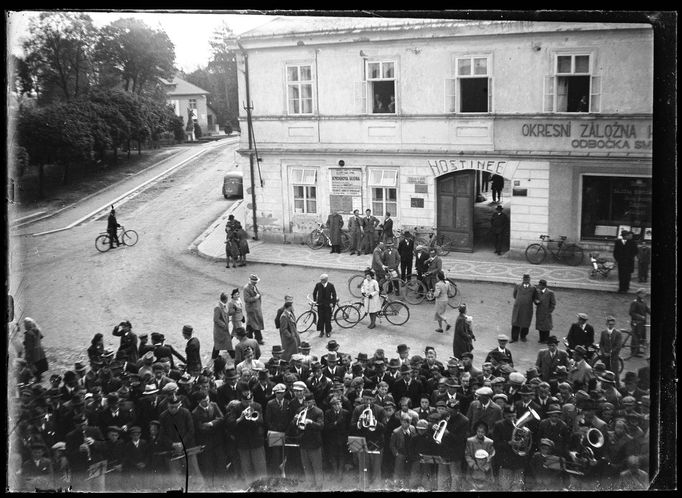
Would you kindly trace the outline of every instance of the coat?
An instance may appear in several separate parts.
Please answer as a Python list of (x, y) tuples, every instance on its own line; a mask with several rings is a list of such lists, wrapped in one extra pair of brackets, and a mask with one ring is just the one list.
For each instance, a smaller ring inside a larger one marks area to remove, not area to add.
[(363, 223), (362, 218), (353, 215), (349, 217), (348, 226), (348, 228), (350, 233), (362, 233), (362, 229)]
[(638, 253), (637, 243), (633, 240), (628, 240), (623, 243), (621, 239), (617, 239), (614, 245), (613, 256), (618, 265), (619, 272), (633, 273), (634, 269), (634, 260)]
[(200, 354), (200, 340), (196, 337), (191, 337), (187, 342), (185, 352), (186, 352), (187, 368), (187, 372), (192, 373), (197, 373), (201, 371), (202, 367), (201, 359)]
[(529, 328), (533, 317), (533, 304), (537, 297), (537, 289), (530, 285), (524, 288), (523, 284), (518, 284), (514, 287), (513, 296), (515, 300), (512, 311), (512, 321), (511, 325), (523, 328)]
[(491, 229), (491, 233), (496, 234), (504, 234), (506, 229), (508, 225), (508, 218), (506, 214), (500, 211), (495, 213), (491, 217), (490, 223)]
[(584, 330), (580, 327), (579, 323), (573, 323), (570, 328), (566, 338), (569, 349), (574, 349), (578, 345), (582, 345), (585, 347), (594, 344), (594, 329), (591, 325), (586, 323)]
[(536, 309), (536, 330), (547, 331), (552, 330), (553, 326), (552, 319), (552, 313), (556, 306), (556, 301), (554, 292), (546, 288), (544, 292), (537, 290)]
[(478, 399), (471, 402), (468, 408), (466, 417), (470, 420), (470, 433), (474, 434), (476, 430), (476, 425), (480, 422), (485, 422), (487, 426), (487, 435), (491, 435), (493, 431), (495, 422), (502, 420), (502, 409), (496, 404), (489, 400), (488, 406), (484, 407)]
[(315, 302), (317, 302), (318, 306), (323, 307), (321, 306), (329, 307), (333, 306), (338, 300), (338, 299), (334, 285), (328, 282), (326, 287), (319, 281), (315, 286), (312, 297)]
[(292, 355), (298, 353), (300, 342), (300, 337), (297, 331), (296, 324), (296, 319), (293, 313), (289, 311), (284, 311), (280, 318), (280, 336), (283, 352), (281, 357), (283, 360), (290, 361)]
[(246, 318), (247, 324), (249, 324), (253, 330), (263, 330), (264, 328), (263, 318), (261, 305), (262, 297), (256, 285), (251, 283), (245, 285), (242, 292), (245, 305)]
[(455, 324), (453, 340), (453, 355), (460, 360), (462, 353), (473, 351), (472, 337), (473, 339), (473, 332), (470, 324), (467, 320), (465, 315), (461, 314), (457, 317)]
[(369, 280), (365, 279), (362, 284), (361, 291), (364, 296), (364, 306), (367, 313), (377, 313), (381, 308), (381, 300), (379, 294), (379, 286), (377, 281), (373, 278)]
[(228, 303), (227, 308), (227, 312), (232, 322), (233, 331), (234, 333), (234, 328), (243, 327), (244, 323), (244, 305), (241, 299), (234, 300), (232, 298)]
[(329, 229), (329, 235), (332, 245), (341, 245), (341, 240), (342, 228), (344, 224), (343, 219), (341, 215), (337, 213), (333, 213), (328, 216), (327, 222), (327, 226)]
[(540, 378), (544, 381), (548, 382), (552, 378), (557, 366), (563, 365), (568, 368), (568, 356), (566, 352), (557, 349), (552, 359), (548, 349), (543, 349), (538, 352), (536, 362), (536, 366)]
[(411, 262), (414, 255), (414, 239), (410, 238), (403, 238), (398, 245), (398, 251), (402, 263)]
[(397, 250), (391, 247), (385, 249), (382, 255), (382, 262), (387, 268), (397, 270), (400, 264), (401, 258)]
[(394, 236), (393, 229), (393, 221), (390, 217), (384, 221), (384, 222), (382, 226), (383, 232), (383, 238), (386, 239), (390, 239)]
[(233, 350), (232, 342), (229, 330), (229, 318), (227, 305), (223, 305), (221, 301), (214, 309), (213, 320), (213, 341), (214, 343), (213, 348), (218, 351), (223, 350)]
[(34, 328), (26, 331), (24, 335), (24, 353), (26, 362), (30, 365), (33, 365), (39, 361), (46, 359), (45, 353), (40, 342), (43, 336), (39, 329)]

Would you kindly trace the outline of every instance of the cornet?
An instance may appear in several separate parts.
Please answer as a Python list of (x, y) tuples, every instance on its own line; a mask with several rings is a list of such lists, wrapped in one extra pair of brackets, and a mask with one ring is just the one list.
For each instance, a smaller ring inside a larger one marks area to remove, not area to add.
[(295, 421), (297, 426), (299, 430), (305, 430), (306, 426), (307, 414), (308, 409), (306, 406), (306, 408), (298, 413), (295, 417)]
[(437, 424), (437, 428), (433, 436), (433, 440), (438, 444), (442, 444), (442, 439), (444, 435), (446, 428), (447, 422), (446, 420), (442, 420)]
[(246, 420), (255, 421), (258, 419), (258, 412), (253, 410), (251, 406), (249, 405), (242, 413), (242, 415)]
[(371, 431), (375, 431), (376, 429), (377, 422), (370, 407), (368, 407), (361, 413), (360, 419), (364, 428), (368, 428)]

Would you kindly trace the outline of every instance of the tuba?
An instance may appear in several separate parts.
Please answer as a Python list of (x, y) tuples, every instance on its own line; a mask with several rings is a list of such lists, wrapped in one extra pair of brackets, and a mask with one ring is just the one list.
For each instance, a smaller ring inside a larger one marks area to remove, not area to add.
[(304, 430), (306, 427), (307, 413), (308, 409), (306, 406), (306, 408), (299, 412), (295, 417), (295, 422), (299, 430)]
[(530, 430), (528, 427), (524, 427), (531, 419), (540, 420), (540, 417), (536, 411), (529, 407), (527, 412), (522, 415), (515, 423), (510, 444), (513, 452), (520, 456), (526, 456), (529, 452), (532, 446), (532, 435)]
[(436, 431), (434, 432), (433, 439), (437, 444), (441, 444), (446, 428), (447, 422), (446, 420), (442, 420), (438, 422)]
[(570, 451), (569, 455), (571, 459), (567, 468), (567, 472), (579, 475), (584, 475), (584, 471), (588, 468), (596, 461), (595, 450), (600, 448), (605, 444), (605, 439), (601, 431), (595, 428), (591, 428), (581, 440), (579, 449), (576, 451)]
[(372, 431), (376, 430), (377, 421), (375, 419), (371, 408), (367, 407), (362, 413), (360, 417), (362, 421), (362, 426)]

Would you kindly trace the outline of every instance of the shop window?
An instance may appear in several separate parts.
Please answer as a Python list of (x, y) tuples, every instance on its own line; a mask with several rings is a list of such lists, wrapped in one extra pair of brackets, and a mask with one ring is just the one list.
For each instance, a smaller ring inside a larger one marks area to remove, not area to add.
[(592, 57), (588, 54), (556, 54), (554, 61), (553, 74), (545, 77), (544, 92), (544, 112), (576, 113), (599, 112), (601, 98), (601, 78), (592, 74)]
[(317, 170), (310, 168), (295, 168), (291, 170), (290, 182), (293, 186), (294, 212), (299, 213), (312, 214), (317, 213), (316, 186), (316, 182)]
[(445, 83), (445, 111), (450, 113), (454, 112), (465, 113), (485, 113), (492, 112), (492, 89), (491, 56), (454, 57), (454, 70), (455, 78), (446, 78)]
[(308, 65), (289, 65), (286, 67), (287, 81), (287, 90), (288, 112), (290, 115), (313, 114), (313, 91), (312, 66)]
[(616, 239), (622, 229), (631, 229), (637, 238), (646, 238), (651, 232), (652, 197), (652, 187), (651, 178), (637, 177), (607, 176), (600, 176), (584, 175), (582, 181), (581, 239), (604, 240)]
[(364, 81), (356, 85), (356, 102), (361, 113), (380, 114), (395, 114), (397, 106), (395, 61), (366, 61), (364, 69)]
[(397, 215), (397, 180), (398, 170), (394, 169), (381, 169), (378, 168), (369, 170), (369, 184), (372, 194), (372, 211), (375, 216), (385, 216), (385, 212), (390, 212), (392, 216)]

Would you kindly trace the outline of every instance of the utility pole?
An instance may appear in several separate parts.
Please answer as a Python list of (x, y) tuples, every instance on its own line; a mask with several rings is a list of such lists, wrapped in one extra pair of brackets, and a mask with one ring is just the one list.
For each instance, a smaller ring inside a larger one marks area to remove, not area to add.
[(251, 183), (251, 193), (253, 220), (253, 227), (254, 235), (253, 240), (258, 240), (258, 227), (257, 220), (256, 197), (255, 190), (254, 167), (253, 136), (252, 138), (252, 117), (251, 112), (253, 108), (250, 98), (249, 72), (248, 67), (248, 55), (244, 49), (241, 46), (244, 58), (245, 66), (246, 105), (243, 107), (247, 112), (248, 142), (249, 150), (250, 173)]

